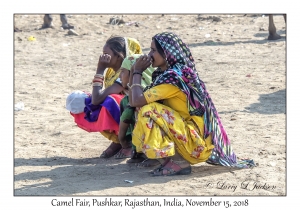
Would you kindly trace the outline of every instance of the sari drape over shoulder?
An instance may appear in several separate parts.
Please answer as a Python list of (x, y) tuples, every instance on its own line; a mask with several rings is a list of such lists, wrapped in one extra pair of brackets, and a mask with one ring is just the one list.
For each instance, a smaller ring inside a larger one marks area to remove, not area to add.
[[(145, 89), (144, 96), (149, 104), (143, 107), (136, 122), (136, 127), (133, 132), (133, 143), (138, 145), (139, 150), (144, 152), (151, 158), (157, 158), (160, 154), (170, 156), (174, 153), (174, 148), (185, 158), (191, 163), (195, 163), (205, 161), (209, 163), (227, 166), (245, 168), (254, 166), (253, 160), (237, 160), (236, 156), (232, 149), (230, 141), (222, 124), (220, 118), (212, 100), (206, 89), (204, 82), (201, 80), (195, 67), (194, 60), (188, 46), (174, 33), (165, 32), (157, 34), (153, 37), (160, 45), (164, 52), (168, 66), (164, 71), (158, 69), (152, 73), (152, 84)], [(188, 112), (178, 112), (179, 106), (179, 97), (174, 95), (167, 97), (172, 90), (172, 85), (185, 94), (186, 103), (180, 105), (185, 107)], [(168, 84), (167, 91), (162, 95), (158, 93), (163, 91), (162, 84)], [(172, 117), (163, 120), (166, 113), (172, 113)], [(167, 135), (153, 135), (159, 133), (158, 130), (162, 130)], [(161, 100), (163, 104), (156, 103), (154, 104), (149, 102)], [(157, 97), (150, 101), (152, 95)], [(168, 103), (171, 99), (173, 99), (172, 103)], [(150, 132), (147, 130), (151, 126)], [(152, 151), (158, 151), (159, 153), (155, 153)], [(142, 135), (148, 135), (147, 138)], [(184, 147), (181, 145), (190, 145)], [(193, 136), (197, 136), (196, 140)], [(153, 132), (153, 129), (158, 131)], [(184, 139), (184, 144), (181, 140)]]

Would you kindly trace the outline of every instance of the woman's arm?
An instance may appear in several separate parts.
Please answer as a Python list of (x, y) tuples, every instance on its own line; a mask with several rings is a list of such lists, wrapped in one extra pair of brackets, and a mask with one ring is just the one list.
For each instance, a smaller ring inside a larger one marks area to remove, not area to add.
[[(131, 68), (129, 80), (129, 86), (133, 85), (132, 84), (133, 76), (134, 68), (134, 64)], [(130, 106), (134, 107), (130, 104), (132, 104), (132, 100), (131, 102), (132, 97), (131, 92), (131, 90), (128, 86), (129, 90), (128, 88), (129, 93), (128, 94), (129, 98), (129, 102)]]
[(144, 96), (143, 92), (143, 88), (141, 85), (142, 72), (148, 68), (151, 64), (151, 60), (148, 56), (144, 55), (137, 59), (137, 60), (134, 66), (134, 71), (131, 72), (132, 82), (132, 84), (129, 93), (129, 97), (130, 105), (133, 107), (141, 107), (147, 104), (147, 102)]
[[(143, 92), (143, 88), (140, 84), (141, 84), (141, 75), (137, 74), (134, 74), (133, 77), (133, 84), (131, 85), (129, 97), (131, 98), (130, 103), (131, 106), (134, 107), (141, 107), (147, 104), (147, 102), (144, 96)], [(135, 85), (135, 84), (139, 84), (139, 85)]]
[(120, 85), (116, 83), (113, 84), (113, 85), (107, 88), (105, 88), (102, 92), (101, 87), (95, 86), (94, 88), (93, 86), (92, 97), (92, 104), (94, 105), (98, 105), (103, 102), (108, 95), (113, 94), (118, 94), (124, 90), (124, 88)]
[[(92, 104), (94, 105), (98, 105), (103, 102), (108, 95), (113, 94), (117, 94), (121, 92), (124, 88), (118, 84), (117, 85), (116, 83), (111, 86), (103, 90), (101, 86), (93, 86), (92, 95)], [(98, 74), (103, 75), (104, 71), (108, 66), (110, 62), (111, 58), (110, 55), (106, 54), (104, 54), (99, 56), (98, 66), (97, 67), (96, 74)]]

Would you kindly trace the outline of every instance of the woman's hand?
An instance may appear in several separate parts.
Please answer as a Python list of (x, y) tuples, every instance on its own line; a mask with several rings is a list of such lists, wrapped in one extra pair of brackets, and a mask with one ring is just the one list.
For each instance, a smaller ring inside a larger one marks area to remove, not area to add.
[(111, 58), (111, 56), (107, 54), (102, 54), (104, 55), (100, 55), (98, 63), (97, 73), (103, 73), (104, 71), (108, 66), (110, 62)]
[(152, 63), (151, 61), (151, 57), (147, 55), (143, 55), (139, 57), (136, 61), (134, 65), (134, 72), (139, 72), (141, 73), (147, 69)]

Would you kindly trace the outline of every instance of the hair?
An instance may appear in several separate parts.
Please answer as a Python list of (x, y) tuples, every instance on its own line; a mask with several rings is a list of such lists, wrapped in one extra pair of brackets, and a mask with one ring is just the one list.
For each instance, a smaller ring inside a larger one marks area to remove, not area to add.
[(152, 40), (154, 40), (155, 44), (156, 47), (159, 54), (164, 58), (166, 58), (166, 56), (163, 49), (157, 40), (153, 37)]
[(120, 56), (124, 59), (127, 55), (126, 54), (126, 42), (124, 38), (125, 37), (117, 36), (112, 36), (106, 41), (106, 45), (108, 45), (111, 50), (112, 50), (114, 54)]

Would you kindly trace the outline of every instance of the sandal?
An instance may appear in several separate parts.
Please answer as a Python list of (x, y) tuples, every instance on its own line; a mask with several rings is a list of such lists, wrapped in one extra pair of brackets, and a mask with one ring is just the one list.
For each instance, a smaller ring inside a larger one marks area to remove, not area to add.
[(153, 176), (165, 176), (182, 175), (186, 175), (191, 174), (191, 166), (190, 166), (183, 168), (182, 168), (172, 160), (170, 160), (166, 165), (153, 172)]
[(161, 168), (162, 168), (172, 159), (168, 158), (160, 165), (160, 166), (156, 168), (149, 172), (149, 173), (153, 175), (155, 172), (161, 170)]
[[(132, 147), (128, 147), (130, 148), (123, 148), (113, 157), (116, 159), (120, 159), (131, 158), (131, 155), (132, 151), (131, 153)], [(126, 151), (128, 153), (128, 150), (130, 150), (129, 156), (128, 154), (126, 154), (125, 155)]]
[(122, 148), (121, 144), (119, 144), (112, 142), (106, 150), (104, 151), (103, 152), (100, 156), (100, 158), (109, 158), (118, 153)]
[(219, 163), (215, 162), (212, 161), (208, 159), (206, 162), (207, 164), (214, 165), (221, 165)]
[(137, 166), (142, 167), (151, 167), (161, 165), (160, 161), (156, 159), (149, 159), (147, 158), (145, 159), (140, 163), (137, 164)]
[(131, 158), (125, 162), (128, 163), (138, 163), (142, 162), (147, 158), (145, 158), (143, 153), (137, 153), (135, 149), (133, 149), (132, 151)]

